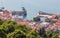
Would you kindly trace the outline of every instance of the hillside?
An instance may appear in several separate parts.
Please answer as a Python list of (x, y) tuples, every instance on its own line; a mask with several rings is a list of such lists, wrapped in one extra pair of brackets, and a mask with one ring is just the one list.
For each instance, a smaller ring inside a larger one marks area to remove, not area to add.
[(45, 38), (43, 37), (48, 38), (49, 36), (49, 38), (53, 37), (51, 38), (59, 38), (57, 33), (56, 33), (52, 31), (46, 32), (43, 28), (38, 31), (37, 30), (33, 30), (30, 28), (23, 24), (18, 24), (14, 21), (8, 20), (1, 20), (0, 18), (0, 38)]

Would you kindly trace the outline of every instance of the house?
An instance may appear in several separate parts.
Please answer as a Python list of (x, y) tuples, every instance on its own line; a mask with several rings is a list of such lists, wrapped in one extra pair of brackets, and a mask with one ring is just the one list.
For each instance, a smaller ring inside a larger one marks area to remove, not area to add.
[[(39, 15), (37, 16), (36, 16), (34, 20), (36, 20), (40, 22), (45, 22), (45, 19), (48, 18), (52, 18), (52, 16), (48, 15)], [(37, 17), (38, 17), (38, 18), (37, 19)]]

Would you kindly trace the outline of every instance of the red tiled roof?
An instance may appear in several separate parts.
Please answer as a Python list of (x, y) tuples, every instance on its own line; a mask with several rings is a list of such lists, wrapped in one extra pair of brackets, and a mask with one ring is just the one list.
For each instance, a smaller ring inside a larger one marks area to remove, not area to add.
[[(39, 29), (42, 25), (39, 23), (34, 22), (30, 22), (29, 20), (18, 18), (16, 18), (15, 21), (19, 24), (25, 24), (25, 25), (30, 27), (34, 30), (35, 29)], [(46, 30), (50, 30), (51, 29), (56, 30), (60, 25), (60, 19), (55, 19), (56, 15), (52, 15), (52, 20), (58, 21), (54, 24), (56, 25), (52, 24), (50, 24), (46, 29)], [(3, 11), (6, 12), (2, 14), (4, 15), (0, 14), (0, 19), (11, 20), (13, 19), (9, 12), (7, 10)], [(34, 23), (35, 23), (35, 24), (34, 25)]]

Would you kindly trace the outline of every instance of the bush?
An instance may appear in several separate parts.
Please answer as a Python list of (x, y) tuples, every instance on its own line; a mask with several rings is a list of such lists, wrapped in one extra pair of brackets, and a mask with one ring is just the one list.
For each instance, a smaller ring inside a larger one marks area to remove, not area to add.
[(54, 38), (58, 38), (58, 34), (56, 34), (52, 31), (48, 31), (47, 33), (44, 29), (45, 28), (41, 28), (39, 31), (33, 30), (25, 25), (23, 24), (18, 24), (14, 21), (8, 20), (0, 20), (0, 38), (46, 38), (44, 37), (49, 38), (47, 37), (51, 38), (49, 37)]
[(7, 38), (7, 36), (3, 29), (0, 29), (0, 38)]

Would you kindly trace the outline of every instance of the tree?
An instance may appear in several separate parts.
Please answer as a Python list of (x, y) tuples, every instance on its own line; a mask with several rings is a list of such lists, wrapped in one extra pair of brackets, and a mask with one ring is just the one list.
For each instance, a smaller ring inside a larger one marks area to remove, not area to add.
[(3, 29), (1, 27), (0, 29), (0, 38), (7, 38), (7, 36)]
[(14, 21), (10, 20), (1, 20), (0, 23), (1, 21), (0, 30), (0, 38), (58, 38), (58, 34), (53, 31), (50, 31), (46, 32), (44, 28), (40, 28), (40, 30), (39, 31), (35, 30), (33, 30), (27, 26), (23, 24), (18, 24)]
[(0, 19), (0, 25), (2, 25), (4, 21)]
[(43, 26), (41, 29), (40, 27), (39, 34), (40, 36), (44, 38), (47, 38), (46, 32)]
[(60, 38), (58, 37), (59, 35), (52, 30), (49, 31), (47, 31), (46, 34), (48, 38)]
[(26, 36), (24, 32), (20, 30), (16, 29), (15, 31), (7, 35), (8, 38), (26, 38)]
[[(30, 35), (29, 33), (29, 37), (27, 34), (27, 38), (41, 38), (41, 36), (40, 36), (38, 31), (34, 30)], [(31, 32), (31, 31), (30, 30), (30, 32)]]
[(7, 21), (3, 23), (0, 27), (1, 29), (1, 26), (4, 30), (6, 34), (7, 32), (7, 34), (13, 32), (15, 30), (13, 24), (14, 26), (13, 22), (9, 23), (10, 21), (9, 22)]

